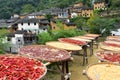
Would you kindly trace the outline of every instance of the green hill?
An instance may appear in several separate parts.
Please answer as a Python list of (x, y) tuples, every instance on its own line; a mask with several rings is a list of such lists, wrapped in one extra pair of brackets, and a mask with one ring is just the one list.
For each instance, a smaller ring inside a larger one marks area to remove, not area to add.
[[(75, 2), (81, 1), (89, 6), (91, 6), (89, 5), (93, 2), (91, 1), (102, 1), (100, 0), (0, 0), (0, 19), (6, 19), (10, 18), (10, 16), (16, 13), (19, 14), (23, 13), (27, 13), (37, 11), (39, 11), (43, 9), (54, 7), (58, 7), (63, 8), (73, 4)], [(110, 1), (113, 5), (113, 7), (118, 7), (116, 8), (120, 7), (120, 0), (104, 0), (110, 3)]]
[(53, 7), (62, 7), (63, 8), (79, 0), (0, 0), (0, 4), (1, 2), (0, 7), (0, 19), (10, 18), (11, 15), (15, 13), (19, 14), (22, 13), (28, 12), (39, 11), (39, 10), (48, 8)]

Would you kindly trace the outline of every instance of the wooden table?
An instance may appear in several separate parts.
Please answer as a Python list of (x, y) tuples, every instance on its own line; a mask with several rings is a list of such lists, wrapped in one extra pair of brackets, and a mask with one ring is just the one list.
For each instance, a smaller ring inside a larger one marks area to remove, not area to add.
[(90, 46), (90, 56), (93, 55), (93, 43), (95, 39), (96, 38), (84, 36), (77, 36), (78, 38), (83, 39), (89, 40), (92, 41), (88, 43)]
[(95, 43), (98, 49), (98, 39), (100, 35), (98, 34), (85, 34), (84, 36), (95, 38), (94, 41), (94, 45)]
[(72, 37), (68, 39), (72, 39), (75, 40), (80, 41), (88, 43), (84, 45), (78, 45), (82, 47), (83, 51), (84, 52), (82, 56), (83, 56), (83, 66), (85, 63), (89, 63), (88, 62), (87, 49), (87, 47), (89, 47), (91, 42), (93, 42), (91, 40), (83, 39), (76, 37)]
[[(79, 46), (77, 45), (76, 45), (63, 42), (55, 41), (51, 42), (47, 42), (46, 45), (57, 48), (66, 50), (71, 52), (72, 51), (79, 51), (83, 49)], [(67, 74), (69, 75), (67, 77), (69, 78), (65, 79), (65, 78), (62, 74), (61, 76), (61, 80), (71, 80), (70, 79), (69, 73), (70, 74), (68, 65), (68, 61), (64, 61), (63, 63), (62, 61), (62, 72), (64, 75)]]
[[(57, 66), (60, 71), (61, 75), (61, 80), (69, 80), (70, 75), (69, 71), (68, 62), (70, 60), (71, 54), (67, 51), (62, 49), (54, 48), (49, 46), (43, 45), (29, 45), (31, 46), (27, 46), (20, 48), (19, 53), (20, 54), (26, 56), (27, 56), (38, 59), (38, 60), (43, 61), (49, 62), (49, 64), (54, 63), (57, 63)], [(62, 67), (59, 66), (59, 64), (60, 62)], [(44, 64), (47, 65), (48, 65), (48, 64)]]

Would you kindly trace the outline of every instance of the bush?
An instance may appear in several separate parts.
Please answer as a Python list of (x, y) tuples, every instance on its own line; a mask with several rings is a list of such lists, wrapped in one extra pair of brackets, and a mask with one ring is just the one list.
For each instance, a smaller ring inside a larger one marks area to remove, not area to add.
[(52, 32), (52, 36), (54, 40), (58, 40), (58, 38), (64, 38), (77, 36), (82, 35), (86, 32), (79, 30), (71, 29), (69, 30), (64, 30), (56, 31)]
[(49, 33), (47, 32), (43, 32), (39, 34), (38, 35), (38, 44), (44, 44), (49, 41), (52, 41), (53, 39)]
[(56, 41), (60, 38), (64, 38), (77, 36), (82, 35), (85, 33), (84, 31), (71, 29), (72, 30), (64, 30), (54, 31), (50, 33), (46, 32), (44, 32), (38, 35), (38, 40), (39, 38), (38, 44), (44, 44), (49, 41)]

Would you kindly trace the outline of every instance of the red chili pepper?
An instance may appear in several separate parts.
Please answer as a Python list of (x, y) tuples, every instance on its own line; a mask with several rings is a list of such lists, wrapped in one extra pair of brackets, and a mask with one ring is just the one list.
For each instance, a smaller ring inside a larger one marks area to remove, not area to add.
[(85, 45), (87, 43), (82, 41), (72, 39), (66, 38), (61, 38), (60, 40), (64, 42), (73, 43), (74, 44), (81, 45)]

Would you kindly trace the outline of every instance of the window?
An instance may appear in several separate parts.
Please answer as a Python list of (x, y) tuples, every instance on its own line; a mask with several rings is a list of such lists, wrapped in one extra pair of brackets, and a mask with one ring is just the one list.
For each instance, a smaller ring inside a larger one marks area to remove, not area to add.
[(23, 25), (23, 23), (20, 24)]
[(11, 41), (11, 38), (9, 37), (8, 36), (7, 41)]
[(46, 30), (44, 27), (43, 30)]
[(33, 24), (36, 25), (36, 23)]
[(30, 23), (27, 24), (30, 25)]
[(55, 29), (55, 26), (52, 28)]

